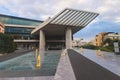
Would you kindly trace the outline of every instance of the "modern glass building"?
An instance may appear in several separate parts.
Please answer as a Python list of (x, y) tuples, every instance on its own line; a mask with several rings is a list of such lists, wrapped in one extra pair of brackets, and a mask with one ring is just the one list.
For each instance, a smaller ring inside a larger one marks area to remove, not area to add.
[(39, 46), (38, 45), (38, 41), (39, 37), (36, 35), (31, 35), (31, 31), (34, 29), (44, 21), (30, 19), (18, 17), (11, 16), (0, 14), (0, 22), (2, 22), (5, 26), (5, 34), (10, 34), (14, 36), (14, 42), (17, 44), (18, 48), (29, 48), (27, 49), (32, 48)]

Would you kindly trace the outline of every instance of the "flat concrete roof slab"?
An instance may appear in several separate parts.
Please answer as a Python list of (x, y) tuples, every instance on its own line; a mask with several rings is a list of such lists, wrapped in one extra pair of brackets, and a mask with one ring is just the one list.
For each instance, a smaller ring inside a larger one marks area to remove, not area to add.
[(51, 25), (51, 24), (56, 25), (60, 25), (64, 27), (68, 26), (66, 27), (72, 27), (72, 29), (73, 35), (75, 33), (86, 26), (98, 16), (100, 14), (97, 13), (85, 11), (72, 9), (67, 8), (65, 9), (52, 18), (50, 18), (41, 24), (40, 25), (40, 26), (34, 29), (31, 33), (32, 34), (38, 34), (39, 30), (43, 29), (47, 27), (48, 28), (52, 28)]

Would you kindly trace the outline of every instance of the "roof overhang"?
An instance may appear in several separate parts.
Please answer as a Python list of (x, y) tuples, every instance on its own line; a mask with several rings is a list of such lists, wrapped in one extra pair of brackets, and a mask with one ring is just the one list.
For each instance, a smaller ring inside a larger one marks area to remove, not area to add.
[(55, 27), (55, 25), (58, 29), (58, 27), (62, 29), (60, 30), (63, 31), (62, 28), (65, 29), (67, 27), (71, 27), (72, 29), (72, 33), (74, 34), (75, 33), (86, 26), (98, 16), (100, 14), (97, 13), (84, 11), (72, 9), (66, 8), (68, 9), (65, 9), (52, 18), (50, 18), (42, 23), (31, 32), (31, 34), (38, 34), (39, 32), (39, 30), (44, 29), (48, 30), (52, 28), (53, 29), (52, 27)]

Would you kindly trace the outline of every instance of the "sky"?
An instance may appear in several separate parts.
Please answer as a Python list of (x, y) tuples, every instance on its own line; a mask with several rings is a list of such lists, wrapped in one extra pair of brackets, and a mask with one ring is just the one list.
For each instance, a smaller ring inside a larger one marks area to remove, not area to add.
[(49, 17), (52, 17), (58, 13), (62, 10), (66, 8), (71, 8), (81, 10), (89, 11), (99, 13), (99, 16), (84, 28), (76, 33), (75, 35), (74, 33), (74, 38), (81, 38), (85, 40), (83, 41), (90, 41), (94, 39), (95, 35), (102, 32), (115, 32), (120, 33), (120, 0), (0, 0), (0, 14), (3, 14), (15, 16), (27, 18), (40, 20), (44, 21), (45, 20)]

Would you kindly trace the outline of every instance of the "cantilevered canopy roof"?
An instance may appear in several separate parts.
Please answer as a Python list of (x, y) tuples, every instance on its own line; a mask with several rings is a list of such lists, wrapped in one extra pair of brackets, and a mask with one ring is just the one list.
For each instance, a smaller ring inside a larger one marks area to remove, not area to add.
[(100, 14), (96, 13), (84, 11), (72, 9), (66, 8), (68, 9), (65, 9), (52, 18), (51, 18), (47, 20), (41, 24), (40, 25), (40, 26), (33, 30), (31, 33), (34, 34), (39, 33), (37, 32), (41, 29), (47, 29), (45, 30), (53, 28), (51, 27), (54, 26), (54, 28), (57, 27), (56, 29), (58, 29), (58, 27), (61, 28), (61, 29), (63, 32), (62, 28), (71, 27), (72, 28), (72, 32), (73, 34), (80, 30), (81, 29), (86, 26)]

